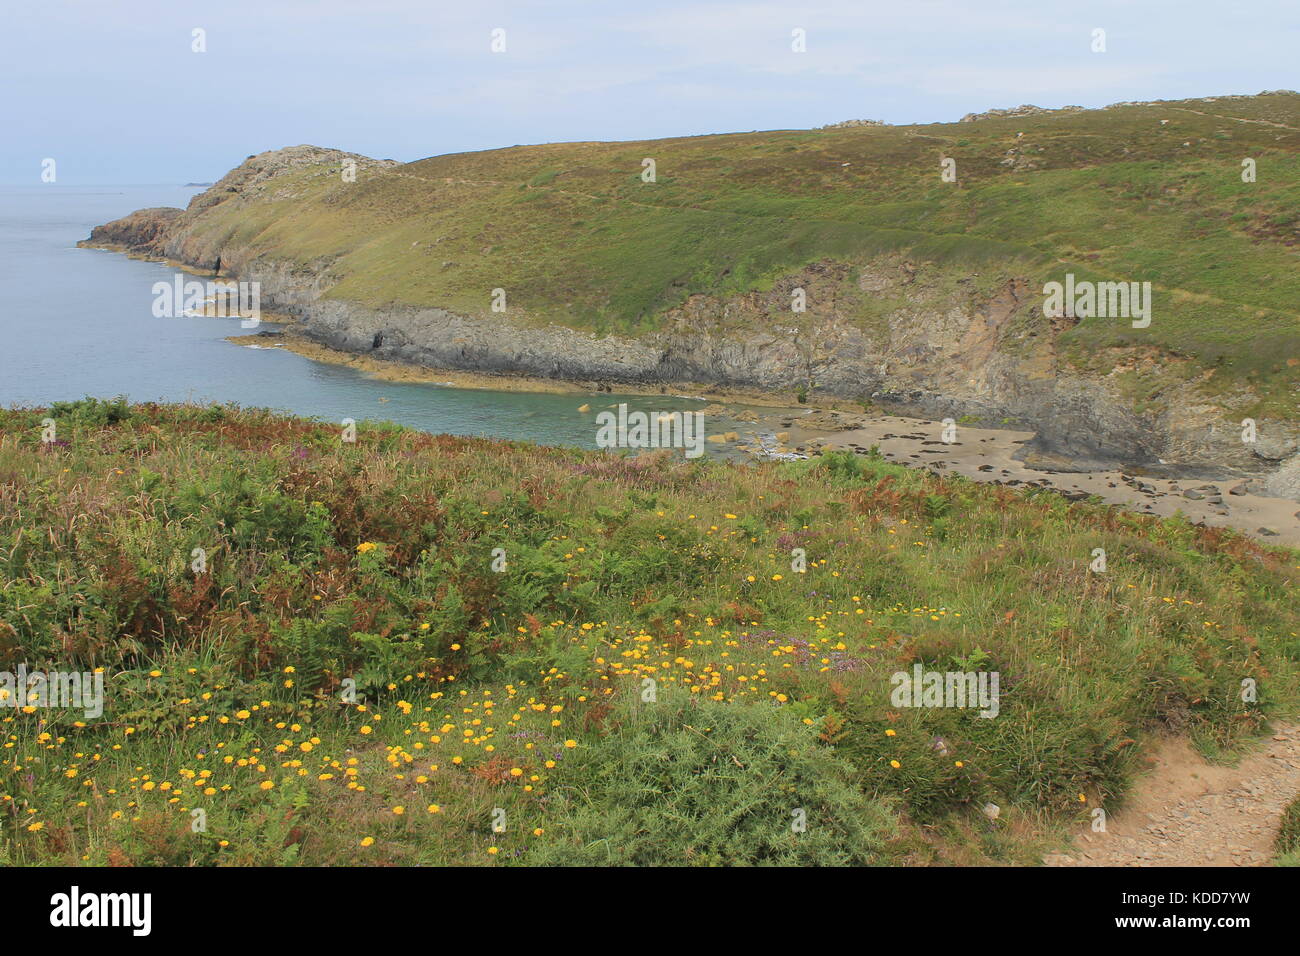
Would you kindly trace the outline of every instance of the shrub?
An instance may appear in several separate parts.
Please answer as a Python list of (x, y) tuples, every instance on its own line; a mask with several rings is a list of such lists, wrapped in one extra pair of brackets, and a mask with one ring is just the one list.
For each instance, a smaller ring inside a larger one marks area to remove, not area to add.
[[(878, 862), (882, 845), (893, 833), (888, 805), (866, 797), (854, 787), (848, 765), (816, 741), (816, 733), (790, 713), (767, 705), (725, 705), (697, 700), (678, 692), (635, 708), (623, 703), (615, 710), (620, 723), (595, 747), (580, 750), (562, 764), (554, 792), (567, 794), (559, 825), (552, 824), (555, 840), (538, 849), (531, 863), (545, 865), (858, 865)], [(795, 810), (806, 815), (806, 830), (794, 833)]]
[(56, 419), (65, 419), (79, 425), (97, 426), (110, 425), (131, 420), (133, 413), (125, 396), (118, 396), (111, 400), (88, 397), (70, 402), (54, 402), (50, 407), (50, 415)]
[(1300, 796), (1288, 805), (1283, 814), (1281, 826), (1275, 842), (1275, 850), (1278, 857), (1276, 861), (1279, 866), (1293, 866), (1300, 867)]

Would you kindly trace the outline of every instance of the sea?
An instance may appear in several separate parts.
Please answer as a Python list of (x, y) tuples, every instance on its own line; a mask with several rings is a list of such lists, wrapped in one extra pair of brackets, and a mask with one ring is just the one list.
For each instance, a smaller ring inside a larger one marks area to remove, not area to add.
[[(240, 346), (226, 337), (249, 334), (238, 318), (194, 315), (160, 319), (153, 314), (154, 284), (175, 281), (177, 270), (163, 263), (142, 261), (108, 251), (77, 248), (94, 227), (144, 207), (185, 207), (201, 186), (69, 186), (0, 186), (0, 406), (38, 406), (90, 396), (109, 398), (123, 395), (133, 402), (233, 402), (246, 407), (262, 407), (333, 422), (387, 420), (431, 432), (510, 439), (587, 448), (597, 448), (596, 413), (626, 402), (629, 412), (701, 411), (704, 401), (682, 396), (525, 392), (384, 381), (347, 366), (320, 362), (280, 348)], [(708, 415), (707, 432), (753, 431), (752, 415), (773, 411), (732, 404), (727, 415)], [(706, 442), (708, 454), (734, 458), (734, 449)], [(264, 320), (258, 330), (274, 331), (278, 326)]]

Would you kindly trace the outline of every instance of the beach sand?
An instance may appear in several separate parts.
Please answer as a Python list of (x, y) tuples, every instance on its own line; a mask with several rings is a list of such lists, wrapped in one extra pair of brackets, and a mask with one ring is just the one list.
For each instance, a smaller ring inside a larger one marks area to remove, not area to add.
[[(1120, 470), (1075, 473), (1034, 466), (1015, 457), (1033, 436), (1033, 432), (960, 426), (952, 444), (942, 442), (942, 425), (935, 421), (863, 412), (857, 403), (816, 398), (806, 406), (795, 405), (785, 394), (684, 383), (647, 387), (625, 384), (609, 385), (428, 368), (348, 353), (318, 344), (299, 333), (290, 318), (266, 319), (285, 325), (278, 335), (234, 335), (227, 340), (242, 346), (281, 347), (314, 360), (348, 366), (381, 380), (462, 388), (588, 395), (610, 389), (623, 394), (659, 394), (705, 398), (719, 406), (742, 404), (770, 409), (770, 413), (748, 414), (753, 426), (712, 451), (724, 458), (747, 459), (758, 449), (760, 436), (768, 436), (767, 445), (785, 451), (814, 455), (818, 449), (842, 448), (866, 453), (874, 445), (889, 462), (1013, 486), (1035, 485), (1081, 495), (1089, 494), (1139, 513), (1168, 517), (1179, 511), (1193, 523), (1234, 528), (1264, 542), (1300, 548), (1300, 502), (1254, 495), (1229, 493), (1245, 479), (1233, 478), (1216, 481), (1135, 476)], [(1187, 490), (1202, 496), (1198, 499), (1183, 497)]]
[[(1014, 486), (1033, 484), (1068, 492), (1087, 493), (1139, 513), (1169, 517), (1179, 511), (1193, 523), (1236, 528), (1261, 541), (1300, 548), (1300, 502), (1229, 491), (1244, 482), (1240, 477), (1211, 481), (1200, 479), (1175, 479), (1139, 476), (1120, 470), (1074, 473), (1035, 468), (1014, 457), (1033, 436), (1032, 432), (959, 426), (953, 444), (944, 444), (940, 422), (881, 415), (863, 427), (827, 436), (820, 447), (868, 450), (874, 444), (888, 461), (984, 481), (995, 481)], [(1183, 497), (1187, 490), (1203, 496), (1198, 500)], [(1271, 535), (1260, 531), (1261, 527), (1276, 532)], [(1217, 496), (1223, 505), (1212, 502)]]

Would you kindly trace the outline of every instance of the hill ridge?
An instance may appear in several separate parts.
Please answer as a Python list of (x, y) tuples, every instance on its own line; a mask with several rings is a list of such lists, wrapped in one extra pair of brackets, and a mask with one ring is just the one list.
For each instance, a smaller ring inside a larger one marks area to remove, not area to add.
[[(966, 123), (745, 133), (617, 143), (545, 144), (430, 157), (404, 164), (306, 144), (254, 155), (179, 212), (143, 212), (97, 228), (88, 241), (262, 282), (265, 303), (303, 318), (301, 334), (328, 346), (438, 368), (640, 384), (690, 382), (791, 391), (812, 389), (926, 415), (1013, 421), (1036, 429), (1040, 448), (1070, 457), (1147, 464), (1161, 461), (1271, 475), (1276, 493), (1300, 496), (1300, 393), (1289, 357), (1300, 356), (1297, 261), (1300, 238), (1300, 94), (1280, 92), (996, 116)], [(1081, 281), (1149, 283), (1156, 300), (1148, 329), (1108, 319), (1057, 320), (1047, 316), (1039, 289), (1069, 273)], [(1260, 441), (1248, 446), (1235, 436), (1247, 416), (1257, 422)], [(805, 296), (804, 312), (791, 308), (796, 288)]]

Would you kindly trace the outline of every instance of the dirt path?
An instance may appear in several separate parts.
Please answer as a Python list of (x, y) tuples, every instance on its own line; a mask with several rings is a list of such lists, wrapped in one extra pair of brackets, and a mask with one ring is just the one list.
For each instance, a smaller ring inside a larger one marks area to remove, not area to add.
[(1169, 739), (1158, 744), (1152, 756), (1152, 771), (1139, 779), (1124, 809), (1108, 818), (1105, 833), (1094, 833), (1089, 826), (1076, 836), (1073, 849), (1044, 858), (1045, 866), (1268, 866), (1282, 811), (1300, 792), (1300, 725), (1278, 723), (1262, 748), (1231, 768), (1208, 765), (1184, 739)]
[(1209, 113), (1188, 108), (1170, 107), (1170, 109), (1199, 115), (1244, 123), (1249, 123), (1296, 131), (1300, 131), (1297, 127), (1271, 121), (1239, 117), (1235, 117), (1214, 113)]

